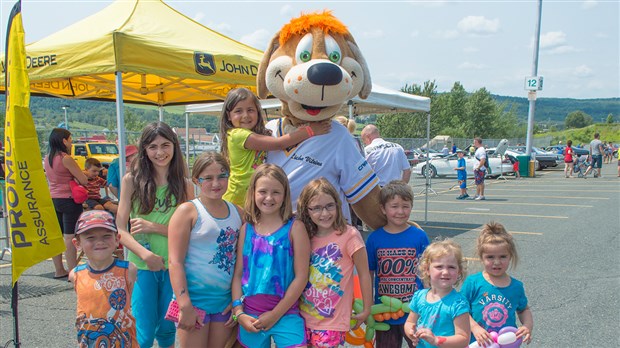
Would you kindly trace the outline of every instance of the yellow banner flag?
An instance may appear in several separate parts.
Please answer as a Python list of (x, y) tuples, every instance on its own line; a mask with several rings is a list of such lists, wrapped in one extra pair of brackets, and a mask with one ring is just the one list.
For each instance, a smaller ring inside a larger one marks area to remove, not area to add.
[(28, 73), (26, 67), (25, 34), (23, 28), (20, 1), (12, 9), (7, 30), (6, 77), (5, 167), (7, 215), (12, 252), (12, 282), (13, 286), (24, 271), (43, 260), (65, 251), (65, 246), (43, 169), (38, 139), (31, 113), (29, 109), (30, 94)]

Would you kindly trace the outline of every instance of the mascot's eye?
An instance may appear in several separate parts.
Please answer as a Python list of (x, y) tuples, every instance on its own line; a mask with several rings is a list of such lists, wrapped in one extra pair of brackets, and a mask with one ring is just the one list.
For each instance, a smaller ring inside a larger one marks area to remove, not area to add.
[(338, 64), (340, 63), (342, 56), (341, 50), (338, 44), (335, 40), (334, 38), (329, 35), (325, 35), (325, 45), (328, 58), (331, 62)]
[(312, 34), (308, 33), (300, 40), (297, 46), (295, 56), (297, 60), (303, 63), (307, 62), (311, 60), (311, 54), (312, 50), (313, 40)]
[(301, 62), (307, 62), (311, 59), (311, 55), (310, 52), (306, 51), (304, 51), (300, 53), (298, 57)]

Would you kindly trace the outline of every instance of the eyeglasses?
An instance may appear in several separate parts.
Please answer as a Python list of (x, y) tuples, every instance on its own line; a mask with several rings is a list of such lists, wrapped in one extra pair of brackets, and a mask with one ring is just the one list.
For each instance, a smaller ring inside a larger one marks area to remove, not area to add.
[(319, 214), (324, 210), (330, 212), (335, 210), (337, 206), (336, 203), (330, 203), (324, 206), (320, 206), (308, 207), (308, 211), (313, 214)]
[(205, 182), (212, 182), (216, 180), (221, 180), (228, 179), (230, 175), (228, 175), (230, 174), (226, 172), (220, 174), (215, 177), (211, 176), (204, 177), (198, 177), (197, 180), (199, 184), (203, 184)]

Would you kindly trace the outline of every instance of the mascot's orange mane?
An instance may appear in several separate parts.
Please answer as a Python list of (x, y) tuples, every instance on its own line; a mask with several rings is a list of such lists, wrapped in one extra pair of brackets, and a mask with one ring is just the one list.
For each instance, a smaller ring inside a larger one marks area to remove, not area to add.
[(330, 33), (330, 32), (344, 35), (349, 33), (347, 28), (345, 25), (332, 15), (331, 11), (326, 10), (322, 13), (302, 14), (301, 16), (292, 20), (281, 29), (279, 40), (280, 45), (284, 45), (292, 36), (299, 35), (304, 35), (310, 31), (310, 28), (318, 28), (322, 29), (324, 33)]

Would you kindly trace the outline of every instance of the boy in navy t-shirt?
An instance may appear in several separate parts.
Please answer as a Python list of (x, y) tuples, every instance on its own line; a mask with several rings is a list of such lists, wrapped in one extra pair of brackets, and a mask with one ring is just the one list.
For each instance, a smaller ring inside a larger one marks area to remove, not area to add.
[(462, 200), (468, 198), (469, 196), (467, 193), (467, 181), (466, 162), (464, 157), (465, 151), (463, 150), (458, 150), (457, 153), (458, 159), (456, 168), (453, 169), (457, 171), (457, 178), (460, 190), (460, 195), (456, 199)]
[[(401, 181), (392, 181), (382, 188), (380, 193), (381, 211), (386, 216), (387, 224), (373, 232), (369, 236), (366, 243), (371, 279), (374, 279), (374, 297), (375, 303), (381, 303), (379, 297), (384, 295), (399, 299), (405, 303), (410, 302), (416, 290), (424, 288), (422, 281), (417, 275), (417, 269), (419, 258), (430, 243), (427, 234), (417, 226), (412, 226), (408, 222), (413, 206), (413, 193), (410, 186)], [(413, 343), (404, 335), (404, 323), (408, 317), (404, 316), (398, 319), (384, 321), (391, 326), (388, 331), (376, 331), (376, 347), (401, 347), (403, 338), (407, 341), (408, 347), (413, 347)]]

